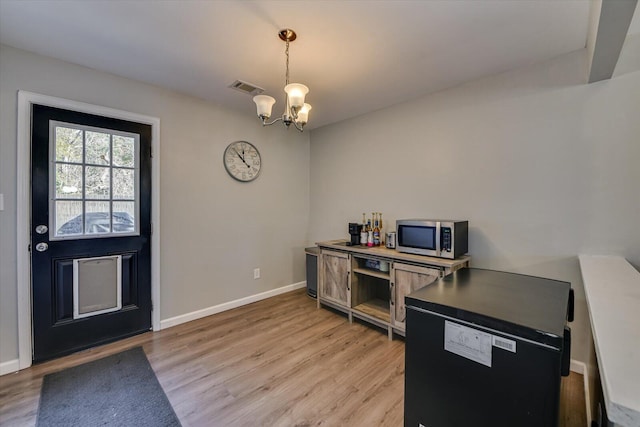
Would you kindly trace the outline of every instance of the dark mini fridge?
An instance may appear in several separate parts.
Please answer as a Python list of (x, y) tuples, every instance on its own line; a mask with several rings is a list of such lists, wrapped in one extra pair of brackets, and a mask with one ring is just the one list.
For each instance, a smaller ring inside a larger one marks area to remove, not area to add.
[(405, 300), (407, 312), (406, 333), (404, 426), (410, 427), (554, 427), (558, 425), (561, 376), (569, 374), (570, 350), (570, 330), (566, 324), (573, 319), (573, 296), (570, 283), (524, 275), (480, 269), (462, 269), (407, 296)]

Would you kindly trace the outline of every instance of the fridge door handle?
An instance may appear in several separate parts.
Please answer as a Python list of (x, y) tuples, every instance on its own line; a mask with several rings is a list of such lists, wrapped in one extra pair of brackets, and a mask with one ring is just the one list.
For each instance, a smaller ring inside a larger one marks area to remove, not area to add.
[(568, 305), (568, 309), (567, 318), (568, 322), (573, 322), (574, 318), (574, 292), (573, 288), (570, 288)]
[(564, 376), (569, 376), (570, 372), (571, 347), (571, 330), (569, 326), (565, 326), (564, 331), (564, 339), (562, 356), (561, 375)]

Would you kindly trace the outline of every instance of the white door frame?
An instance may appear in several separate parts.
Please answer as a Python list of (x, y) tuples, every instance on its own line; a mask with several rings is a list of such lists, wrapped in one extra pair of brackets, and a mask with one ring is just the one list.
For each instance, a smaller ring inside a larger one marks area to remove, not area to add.
[(31, 255), (29, 250), (31, 225), (31, 208), (30, 204), (31, 184), (31, 116), (32, 104), (37, 104), (147, 124), (152, 126), (152, 198), (151, 219), (152, 223), (151, 256), (152, 327), (154, 331), (160, 330), (160, 226), (160, 118), (54, 97), (18, 90), (17, 135), (17, 277), (18, 345), (19, 369), (28, 368), (32, 363), (31, 259)]

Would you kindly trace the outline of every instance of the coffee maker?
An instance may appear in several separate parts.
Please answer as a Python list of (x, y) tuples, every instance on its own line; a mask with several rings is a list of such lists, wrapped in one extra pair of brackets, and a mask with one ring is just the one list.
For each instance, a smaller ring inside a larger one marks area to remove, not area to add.
[(348, 229), (350, 236), (350, 242), (347, 242), (347, 246), (356, 246), (360, 245), (360, 235), (362, 228), (362, 224), (354, 223), (349, 223), (348, 225)]

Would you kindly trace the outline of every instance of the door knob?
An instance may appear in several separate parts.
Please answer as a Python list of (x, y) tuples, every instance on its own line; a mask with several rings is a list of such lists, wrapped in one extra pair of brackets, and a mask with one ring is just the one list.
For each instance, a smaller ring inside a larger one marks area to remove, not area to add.
[(48, 229), (49, 228), (45, 225), (38, 225), (35, 229), (36, 233), (39, 234), (43, 234), (47, 233)]
[(35, 249), (39, 252), (43, 252), (47, 250), (48, 250), (48, 244), (44, 242), (39, 242), (41, 243), (36, 244)]

